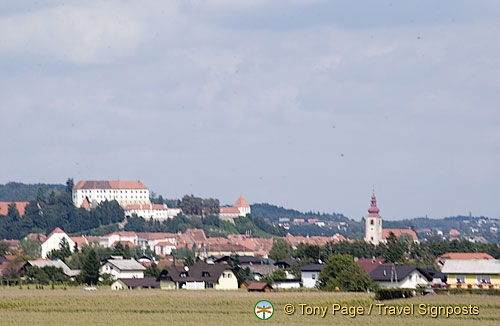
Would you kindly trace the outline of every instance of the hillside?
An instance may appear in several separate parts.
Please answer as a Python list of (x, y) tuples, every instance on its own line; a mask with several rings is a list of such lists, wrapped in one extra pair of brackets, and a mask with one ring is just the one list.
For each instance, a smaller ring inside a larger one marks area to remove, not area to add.
[(45, 193), (49, 193), (52, 190), (59, 191), (63, 191), (66, 185), (60, 184), (45, 184), (41, 183), (35, 184), (27, 184), (16, 182), (10, 182), (6, 184), (0, 184), (0, 201), (30, 201), (35, 200), (37, 196), (38, 190), (40, 187)]
[(302, 219), (317, 219), (325, 221), (346, 222), (351, 220), (342, 214), (336, 213), (328, 213), (312, 212), (312, 211), (304, 213), (297, 210), (280, 207), (266, 203), (258, 203), (256, 204), (250, 205), (252, 214), (255, 217), (261, 217), (267, 219), (271, 222), (278, 222), (279, 218)]

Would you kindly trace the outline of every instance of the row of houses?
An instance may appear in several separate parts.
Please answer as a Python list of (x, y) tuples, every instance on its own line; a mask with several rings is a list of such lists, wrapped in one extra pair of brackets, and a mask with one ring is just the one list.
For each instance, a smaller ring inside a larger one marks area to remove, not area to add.
[[(173, 249), (186, 248), (195, 250), (200, 257), (205, 258), (229, 255), (250, 256), (261, 256), (267, 258), (273, 244), (273, 239), (253, 237), (243, 234), (230, 234), (227, 238), (221, 237), (207, 237), (202, 229), (189, 229), (183, 233), (147, 232), (117, 231), (101, 237), (91, 236), (85, 236), (71, 237), (60, 228), (56, 228), (48, 235), (32, 233), (26, 238), (40, 239), (42, 248), (41, 258), (46, 258), (49, 252), (55, 249), (59, 249), (62, 241), (68, 242), (70, 249), (79, 248), (92, 242), (104, 247), (115, 247), (119, 242), (122, 246), (149, 248), (154, 251), (156, 255), (165, 256), (171, 255)], [(322, 246), (329, 242), (347, 241), (340, 233), (331, 237), (321, 236), (304, 237), (288, 234), (283, 238), (295, 249), (300, 243)]]

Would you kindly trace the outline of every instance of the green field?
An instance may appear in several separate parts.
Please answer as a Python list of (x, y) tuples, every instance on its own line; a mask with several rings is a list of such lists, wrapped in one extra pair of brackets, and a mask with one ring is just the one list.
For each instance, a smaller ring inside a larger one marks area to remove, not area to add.
[[(434, 305), (476, 305), (480, 308), (477, 316), (434, 317), (415, 315), (409, 316), (381, 316), (375, 313), (356, 317), (340, 316), (331, 314), (332, 303), (337, 303), (350, 306), (363, 306), (367, 309), (371, 303), (376, 303), (369, 294), (312, 292), (264, 293), (202, 291), (170, 291), (152, 290), (112, 291), (106, 288), (101, 288), (93, 292), (87, 292), (80, 289), (67, 289), (45, 290), (10, 288), (0, 288), (0, 325), (101, 325), (114, 326), (137, 325), (228, 325), (242, 326), (262, 323), (272, 325), (323, 325), (330, 324), (353, 325), (427, 325), (500, 325), (500, 297), (483, 295), (439, 295), (384, 302), (389, 305), (407, 305), (424, 303)], [(275, 310), (274, 314), (268, 321), (262, 321), (256, 318), (253, 311), (256, 302), (265, 298), (273, 303)], [(330, 307), (325, 317), (300, 315), (299, 303)], [(284, 304), (292, 304), (298, 309), (294, 315), (286, 315), (283, 310)]]

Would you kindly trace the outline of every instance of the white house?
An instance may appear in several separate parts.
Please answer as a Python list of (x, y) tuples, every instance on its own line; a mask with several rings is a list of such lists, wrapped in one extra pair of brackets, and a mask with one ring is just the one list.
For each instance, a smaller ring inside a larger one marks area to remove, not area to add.
[(161, 241), (163, 242), (159, 242), (152, 248), (154, 248), (154, 252), (158, 255), (170, 255), (172, 251), (173, 250), (177, 248), (175, 245), (170, 242), (166, 241)]
[(172, 218), (181, 213), (181, 208), (170, 208), (165, 204), (153, 204), (133, 204), (127, 205), (124, 209), (125, 215), (130, 217), (134, 214), (147, 220), (153, 219), (154, 220), (163, 221)]
[(175, 289), (198, 290), (208, 289), (225, 290), (238, 290), (238, 281), (231, 267), (226, 264), (211, 264), (199, 262), (191, 267), (181, 267), (175, 266), (167, 267), (160, 276), (161, 289)]
[(301, 280), (297, 279), (282, 279), (278, 280), (274, 280), (273, 288), (277, 289), (278, 288), (283, 289), (287, 289), (300, 288), (301, 284), (300, 285)]
[(134, 245), (138, 245), (138, 236), (135, 232), (131, 231), (117, 231), (104, 236), (100, 238), (100, 245), (106, 247), (112, 247), (114, 243), (121, 242), (129, 242)]
[(115, 200), (123, 207), (132, 204), (150, 204), (150, 193), (148, 188), (139, 181), (123, 181), (119, 180), (97, 181), (81, 180), (73, 187), (72, 196), (73, 202), (75, 206), (80, 207), (85, 203), (94, 206), (101, 202), (106, 200), (110, 201)]
[(74, 247), (74, 242), (61, 228), (57, 227), (48, 235), (46, 239), (41, 245), (41, 258), (47, 258), (47, 254), (51, 251), (55, 249), (60, 249), (61, 244), (64, 238), (72, 251)]
[(369, 277), (381, 287), (388, 288), (415, 288), (418, 286), (427, 286), (432, 279), (424, 270), (416, 266), (406, 265), (383, 264), (378, 266), (370, 272)]
[(111, 275), (113, 279), (124, 278), (143, 278), (146, 268), (135, 260), (133, 259), (109, 259), (101, 266), (100, 271), (101, 274), (106, 273)]
[(301, 271), (301, 275), (302, 283), (303, 287), (308, 288), (314, 288), (318, 286), (318, 282), (320, 273), (325, 266), (324, 264), (311, 264), (304, 266), (300, 269)]

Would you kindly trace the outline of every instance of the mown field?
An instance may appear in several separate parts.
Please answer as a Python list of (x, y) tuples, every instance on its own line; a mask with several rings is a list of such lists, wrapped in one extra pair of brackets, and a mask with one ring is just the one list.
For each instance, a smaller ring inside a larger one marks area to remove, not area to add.
[[(431, 318), (417, 315), (407, 316), (381, 316), (377, 314), (354, 317), (331, 315), (331, 304), (336, 303), (353, 306), (361, 305), (367, 307), (374, 302), (370, 294), (306, 292), (266, 293), (200, 291), (198, 292), (149, 290), (117, 291), (101, 288), (94, 292), (87, 292), (77, 288), (67, 289), (44, 290), (11, 288), (0, 288), (0, 325), (100, 325), (115, 326), (138, 325), (234, 325), (241, 326), (262, 323), (273, 325), (323, 325), (330, 324), (353, 325), (459, 325), (500, 325), (500, 297), (481, 295), (438, 295), (383, 302), (390, 305), (402, 305), (425, 303), (433, 305), (466, 305), (473, 304), (479, 306), (479, 316), (460, 316)], [(266, 321), (262, 321), (256, 318), (253, 311), (256, 302), (263, 299), (271, 301), (276, 309), (272, 318)], [(314, 305), (329, 306), (329, 313), (323, 318), (319, 316), (304, 316), (300, 314), (299, 303)], [(294, 315), (286, 315), (283, 311), (284, 304), (292, 303), (298, 309)]]

